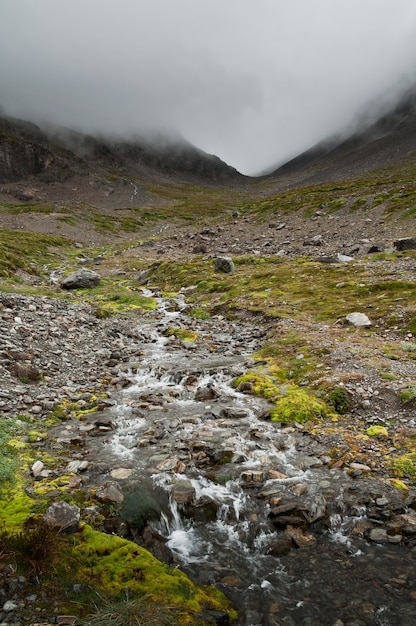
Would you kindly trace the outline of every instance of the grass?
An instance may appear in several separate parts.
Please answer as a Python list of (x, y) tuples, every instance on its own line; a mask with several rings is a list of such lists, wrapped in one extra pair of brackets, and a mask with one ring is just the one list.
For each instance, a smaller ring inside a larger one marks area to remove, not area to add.
[(73, 290), (76, 296), (91, 303), (95, 307), (97, 317), (106, 317), (107, 315), (125, 313), (138, 313), (153, 309), (157, 306), (154, 298), (143, 295), (142, 291), (134, 286), (134, 282), (118, 277), (107, 277), (100, 280), (100, 285), (88, 290), (85, 294), (85, 290)]
[(68, 241), (61, 237), (40, 234), (36, 233), (7, 230), (0, 230), (0, 277), (10, 277), (18, 270), (23, 270), (30, 274), (38, 275), (42, 273), (42, 264), (50, 262), (52, 257), (59, 258), (48, 250), (53, 247), (59, 247), (63, 248), (68, 245)]
[[(399, 300), (401, 310), (408, 310), (409, 323), (412, 318), (411, 312), (416, 305), (416, 284), (409, 281), (397, 280), (386, 275), (386, 261), (372, 262), (370, 267), (367, 260), (355, 261), (349, 264), (326, 265), (300, 258), (289, 261), (273, 257), (255, 257), (244, 256), (235, 258), (236, 271), (233, 275), (215, 274), (213, 260), (195, 260), (191, 262), (163, 263), (153, 265), (149, 274), (150, 284), (161, 285), (163, 290), (168, 292), (177, 291), (182, 287), (196, 286), (187, 299), (197, 309), (204, 308), (209, 314), (220, 308), (232, 315), (243, 309), (270, 318), (300, 318), (309, 316), (318, 321), (330, 321), (335, 322), (354, 310), (366, 312), (373, 323), (388, 327), (396, 324), (396, 313)], [(414, 253), (405, 253), (414, 259)]]
[(15, 422), (11, 417), (3, 416), (0, 422), (0, 490), (4, 485), (14, 481), (17, 464), (16, 454), (15, 451), (9, 442), (15, 436), (19, 429)]

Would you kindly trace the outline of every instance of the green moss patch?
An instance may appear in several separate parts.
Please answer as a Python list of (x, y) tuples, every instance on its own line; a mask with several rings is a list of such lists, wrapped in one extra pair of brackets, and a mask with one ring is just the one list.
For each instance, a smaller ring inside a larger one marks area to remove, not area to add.
[(378, 425), (375, 425), (370, 427), (366, 429), (366, 434), (371, 437), (377, 437), (388, 438), (388, 431), (386, 427)]
[(135, 289), (132, 283), (112, 277), (113, 278), (103, 278), (98, 286), (91, 289), (86, 293), (79, 290), (75, 290), (75, 294), (95, 306), (97, 317), (106, 317), (106, 315), (125, 313), (137, 313), (158, 308), (154, 298), (143, 295), (142, 291)]
[(321, 418), (336, 417), (335, 412), (331, 410), (325, 402), (305, 390), (294, 385), (288, 385), (285, 390), (284, 394), (281, 398), (277, 400), (275, 408), (272, 409), (270, 413), (272, 421), (282, 422), (286, 423), (291, 422), (305, 423), (312, 419)]
[(109, 535), (93, 530), (86, 525), (81, 532), (74, 535), (72, 554), (77, 566), (77, 577), (88, 584), (92, 584), (108, 596), (118, 597), (127, 591), (132, 594), (147, 595), (153, 603), (163, 606), (170, 605), (181, 607), (185, 614), (199, 613), (205, 609), (227, 610), (233, 619), (237, 616), (222, 593), (212, 587), (201, 587), (191, 582), (183, 572), (158, 561), (151, 553), (134, 543), (113, 535)]
[(175, 328), (169, 327), (165, 332), (166, 337), (174, 336), (181, 340), (190, 342), (194, 342), (198, 339), (200, 335), (198, 332), (180, 328)]
[(407, 478), (411, 480), (416, 484), (416, 452), (404, 454), (397, 458), (392, 461), (392, 468), (397, 478)]

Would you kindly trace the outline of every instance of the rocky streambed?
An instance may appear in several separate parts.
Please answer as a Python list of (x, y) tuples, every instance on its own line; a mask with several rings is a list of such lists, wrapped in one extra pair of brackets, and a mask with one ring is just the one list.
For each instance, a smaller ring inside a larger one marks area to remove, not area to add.
[[(0, 294), (1, 374), (0, 409), (4, 418), (16, 417), (33, 453), (27, 475), (34, 497), (39, 489), (52, 503), (81, 490), (88, 496), (86, 506), (80, 508), (81, 520), (104, 524), (108, 530), (135, 540), (201, 583), (218, 586), (233, 602), (240, 612), (239, 624), (249, 626), (260, 624), (412, 625), (416, 617), (416, 590), (414, 556), (416, 540), (416, 503), (414, 489), (400, 491), (364, 462), (336, 463), (329, 453), (325, 437), (311, 437), (307, 428), (297, 424), (284, 425), (270, 421), (270, 404), (247, 393), (234, 382), (249, 369), (258, 367), (252, 356), (264, 341), (264, 329), (227, 321), (220, 316), (207, 321), (188, 318), (183, 297), (158, 301), (158, 309), (141, 317), (133, 316), (97, 319), (91, 307), (42, 298)], [(18, 588), (5, 585), (1, 592), (3, 601), (36, 605), (36, 598), (23, 600)], [(54, 411), (61, 421), (47, 428), (48, 418)], [(110, 507), (118, 513), (100, 522)]]

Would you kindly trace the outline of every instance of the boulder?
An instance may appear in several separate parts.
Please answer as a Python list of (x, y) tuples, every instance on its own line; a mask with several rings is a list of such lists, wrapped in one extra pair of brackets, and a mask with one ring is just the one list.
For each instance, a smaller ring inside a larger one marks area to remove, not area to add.
[(316, 235), (304, 240), (303, 245), (306, 246), (322, 246), (324, 242), (323, 237), (322, 235)]
[(402, 251), (407, 250), (416, 249), (416, 237), (408, 237), (406, 238), (402, 238), (395, 241), (394, 242), (394, 247), (395, 247), (397, 251)]
[(98, 489), (96, 493), (96, 497), (103, 502), (114, 502), (118, 504), (122, 503), (124, 499), (124, 495), (117, 485), (108, 483)]
[(358, 327), (366, 327), (371, 326), (371, 322), (367, 315), (358, 312), (349, 313), (346, 317), (347, 322), (352, 325)]
[(45, 523), (54, 528), (69, 532), (76, 532), (78, 529), (80, 518), (80, 511), (79, 507), (73, 504), (70, 504), (64, 501), (58, 501), (49, 506), (43, 518)]
[(190, 480), (184, 479), (179, 479), (172, 489), (172, 494), (174, 501), (180, 504), (192, 503), (195, 499), (196, 493), (195, 489)]
[(215, 258), (215, 271), (217, 272), (228, 273), (234, 273), (235, 269), (234, 263), (230, 257), (220, 257), (222, 256)]
[(267, 550), (267, 554), (277, 557), (284, 555), (289, 553), (292, 547), (292, 541), (291, 537), (286, 534), (278, 535), (277, 538), (273, 540)]
[(68, 290), (72, 289), (83, 288), (91, 288), (99, 284), (100, 280), (100, 275), (95, 271), (84, 268), (82, 268), (65, 278), (61, 283), (61, 287)]

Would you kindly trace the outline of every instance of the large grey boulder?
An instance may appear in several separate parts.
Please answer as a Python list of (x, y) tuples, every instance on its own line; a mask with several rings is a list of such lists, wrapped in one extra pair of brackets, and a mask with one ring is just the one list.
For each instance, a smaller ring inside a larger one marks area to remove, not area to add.
[(235, 267), (233, 262), (231, 258), (229, 257), (220, 257), (222, 256), (215, 258), (215, 271), (217, 272), (228, 273), (232, 273), (235, 271)]
[(83, 288), (90, 288), (95, 286), (99, 284), (100, 280), (100, 276), (97, 272), (85, 268), (81, 268), (81, 269), (75, 272), (64, 279), (61, 283), (61, 287), (68, 290), (72, 289)]

